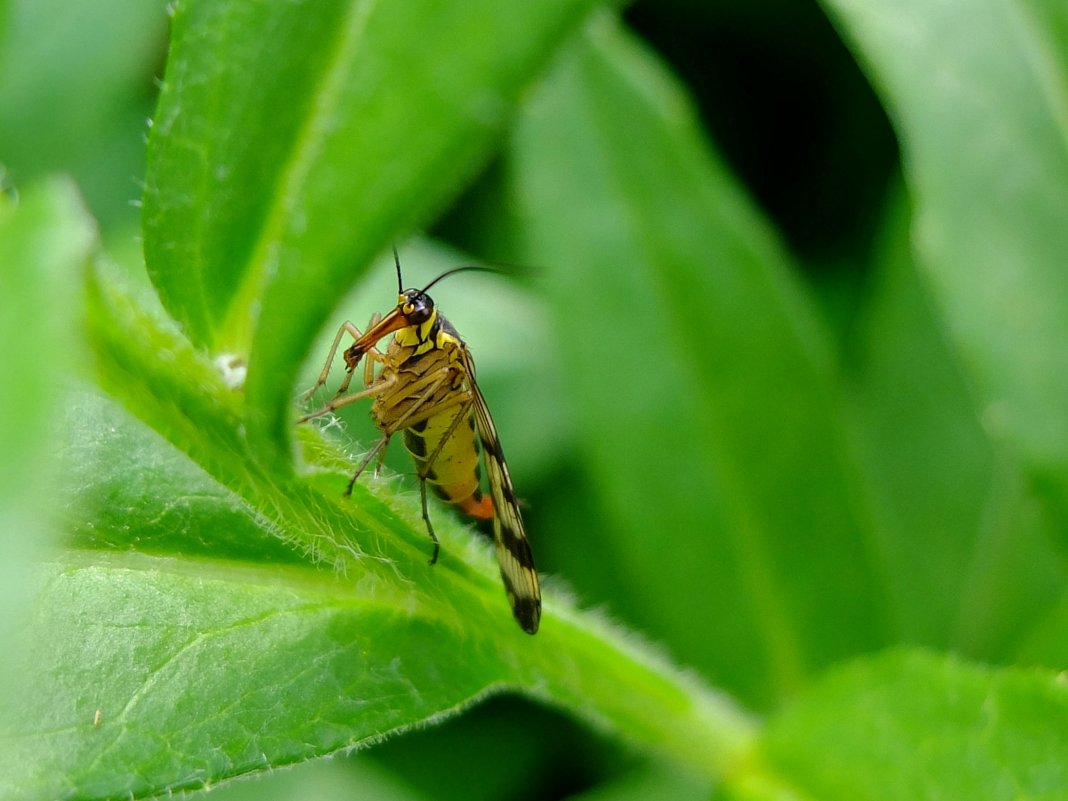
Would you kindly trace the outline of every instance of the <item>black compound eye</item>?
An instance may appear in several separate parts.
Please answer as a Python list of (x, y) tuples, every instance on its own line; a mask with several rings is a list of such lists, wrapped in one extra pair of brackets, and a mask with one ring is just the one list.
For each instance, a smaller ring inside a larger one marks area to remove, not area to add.
[(427, 321), (431, 317), (433, 310), (433, 302), (429, 296), (417, 291), (411, 290), (406, 294), (407, 301), (402, 308), (402, 312), (409, 322), (413, 324), (420, 324)]

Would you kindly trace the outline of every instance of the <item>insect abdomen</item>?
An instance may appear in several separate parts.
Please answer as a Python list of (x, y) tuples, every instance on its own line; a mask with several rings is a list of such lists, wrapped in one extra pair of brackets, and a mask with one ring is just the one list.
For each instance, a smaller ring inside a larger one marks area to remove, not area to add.
[[(455, 413), (447, 412), (404, 430), (404, 442), (415, 463), (420, 475), (424, 475), (436, 494), (446, 502), (457, 507), (461, 512), (470, 517), (489, 520), (494, 518), (493, 500), (481, 493), (481, 473), (478, 441), (474, 431), (472, 417), (459, 423), (449, 438), (442, 445), (442, 439), (453, 424)], [(426, 470), (427, 460), (440, 447), (430, 469)]]

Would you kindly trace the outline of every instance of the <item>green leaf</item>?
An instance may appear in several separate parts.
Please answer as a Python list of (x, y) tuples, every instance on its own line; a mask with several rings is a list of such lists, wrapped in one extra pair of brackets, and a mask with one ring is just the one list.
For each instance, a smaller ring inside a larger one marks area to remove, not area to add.
[(151, 139), (145, 205), (146, 262), (165, 304), (197, 345), (248, 359), (248, 417), (254, 445), (285, 456), (288, 440), (288, 401), (297, 369), (313, 336), (356, 275), (398, 232), (425, 220), (484, 159), (520, 91), (550, 56), (562, 35), (582, 18), (592, 0), (554, 0), (550, 2), (392, 3), (352, 0), (344, 3), (182, 3), (176, 12), (171, 54)]
[(617, 600), (628, 616), (668, 642), (673, 651), (743, 697), (764, 704), (797, 688), (812, 669), (883, 641), (885, 636), (873, 558), (863, 537), (863, 516), (855, 506), (855, 481), (836, 400), (837, 379), (824, 332), (773, 235), (703, 141), (686, 98), (642, 48), (603, 18), (563, 59), (521, 122), (513, 155), (516, 194), (527, 219), (531, 262), (545, 264), (571, 406), (604, 515), (590, 532), (598, 571), (610, 572), (621, 587)]
[[(1067, 11), (1031, 0), (909, 3), (891, 16), (861, 0), (833, 0), (895, 106), (916, 205), (917, 254), (910, 253), (905, 204), (890, 203), (875, 274), (842, 370), (818, 313), (776, 237), (708, 145), (688, 101), (661, 65), (603, 14), (569, 45), (526, 107), (507, 158), (473, 216), (456, 212), (544, 283), (554, 323), (545, 325), (535, 297), (493, 275), (439, 285), (434, 297), (471, 344), (515, 470), (546, 476), (549, 492), (523, 479), (538, 562), (642, 627), (700, 674), (689, 675), (546, 580), (543, 629), (531, 639), (511, 620), (490, 545), (437, 506), (431, 510), (444, 550), (433, 568), (415, 484), (390, 472), (363, 478), (345, 499), (353, 452), (377, 435), (363, 405), (347, 409), (354, 424), (293, 427), (295, 378), (318, 330), (383, 309), (395, 289), (387, 263), (370, 300), (335, 314), (354, 276), (400, 232), (430, 219), (489, 155), (516, 101), (582, 21), (591, 0), (532, 4), (224, 3), (180, 3), (152, 146), (145, 226), (148, 266), (167, 311), (136, 295), (103, 259), (90, 273), (84, 309), (69, 297), (92, 236), (71, 191), (57, 182), (0, 203), (0, 335), (12, 343), (0, 387), (3, 672), (0, 797), (17, 799), (148, 797), (204, 788), (341, 753), (453, 716), (495, 693), (514, 693), (552, 708), (539, 714), (521, 699), (487, 708), (519, 735), (470, 752), (500, 762), (493, 787), (518, 787), (570, 738), (548, 736), (582, 723), (612, 738), (583, 763), (584, 775), (617, 774), (591, 791), (606, 798), (660, 795), (792, 799), (1064, 797), (1068, 713), (1063, 682), (1050, 671), (984, 667), (917, 650), (856, 658), (898, 640), (927, 642), (971, 656), (1063, 666), (1068, 616), (1051, 531), (1068, 518), (1065, 427), (1063, 233), (1052, 224), (1065, 215)], [(35, 72), (49, 43), (26, 40), (0, 71), (0, 107), (8, 87), (32, 110)], [(462, 748), (456, 724), (393, 745), (398, 774), (433, 749), (443, 765)], [(413, 285), (461, 259), (429, 242), (400, 249)], [(46, 538), (43, 501), (67, 534), (61, 548), (24, 556)], [(138, 58), (94, 50), (112, 88)], [(762, 725), (704, 681), (711, 678), (767, 713)], [(337, 791), (389, 794), (368, 779)], [(59, 382), (89, 368), (96, 386)], [(39, 30), (8, 14), (5, 32)], [(451, 794), (471, 797), (462, 771)]]
[(897, 126), (917, 215), (914, 234), (920, 261), (980, 395), (983, 427), (1017, 453), (1049, 502), (1061, 528), (1068, 519), (1068, 351), (1068, 272), (1064, 270), (1068, 233), (1068, 90), (1065, 83), (1068, 27), (1062, 3), (955, 0), (939, 3), (916, 0), (890, 5), (870, 0), (827, 0), (869, 70)]
[(136, 198), (143, 169), (145, 121), (150, 109), (146, 88), (158, 67), (165, 38), (166, 17), (162, 0), (11, 0), (3, 4), (0, 25), (0, 162), (12, 180), (22, 186), (57, 170), (72, 174), (104, 230), (119, 220), (137, 218), (132, 202)]
[(296, 799), (313, 799), (317, 801), (350, 801), (361, 797), (378, 801), (425, 801), (427, 796), (414, 791), (405, 779), (391, 774), (363, 755), (351, 759), (339, 759), (321, 762), (298, 769), (282, 771), (270, 775), (269, 780), (236, 782), (212, 791), (212, 801), (292, 801)]
[[(18, 203), (0, 187), (0, 341), (5, 344), (0, 366), (0, 591), (0, 645), (7, 654), (16, 650), (7, 643), (15, 619), (24, 611), (31, 588), (27, 564), (52, 546), (54, 526), (47, 513), (52, 501), (47, 479), (57, 471), (53, 456), (56, 440), (60, 438), (65, 378), (83, 355), (79, 339), (70, 335), (79, 325), (76, 287), (96, 234), (71, 183), (55, 178), (26, 189)], [(0, 691), (6, 696), (9, 690), (7, 661), (0, 670)]]
[[(919, 801), (923, 799), (1068, 799), (1068, 686), (1052, 671), (988, 668), (929, 653), (905, 651), (858, 662), (833, 671), (770, 724), (764, 733), (753, 779), (772, 774), (793, 792), (789, 797), (849, 801)], [(731, 797), (747, 798), (775, 797), (758, 793), (739, 792)]]
[[(426, 565), (428, 548), (416, 497), (384, 480), (371, 487), (360, 481), (350, 501), (340, 497), (350, 465), (315, 430), (302, 429), (306, 455), (320, 470), (305, 481), (257, 461), (240, 433), (239, 396), (180, 334), (142, 309), (104, 268), (90, 282), (90, 336), (102, 385), (164, 436), (147, 435), (132, 418), (91, 399), (74, 406), (90, 428), (110, 426), (114, 434), (94, 449), (80, 446), (66, 455), (81, 483), (99, 479), (98, 492), (116, 492), (116, 476), (90, 468), (124, 443), (138, 443), (135, 464), (170, 473), (169, 481), (121, 490), (140, 506), (76, 502), (98, 496), (88, 487), (68, 510), (99, 536), (79, 538), (90, 550), (67, 549), (39, 572), (38, 602), (26, 631), (41, 632), (19, 655), (24, 690), (9, 699), (14, 724), (0, 753), (0, 795), (13, 798), (145, 796), (199, 787), (376, 742), (391, 733), (451, 715), (491, 693), (514, 690), (552, 704), (707, 777), (715, 776), (748, 745), (753, 725), (737, 708), (594, 616), (578, 612), (566, 598), (547, 590), (543, 626), (536, 639), (523, 634), (511, 619), (489, 547), (445, 516), (436, 521), (444, 552), (436, 567)], [(207, 497), (181, 511), (197, 535), (183, 554), (175, 536), (159, 538), (160, 523), (144, 516), (197, 494)], [(284, 540), (301, 559), (269, 565), (254, 560), (257, 541)], [(178, 464), (165, 438), (195, 458), (203, 472)], [(256, 539), (238, 544), (237, 530)]]
[(0, 450), (5, 456), (0, 474), (0, 499), (15, 501), (40, 478), (34, 471), (43, 466), (46, 449), (37, 450), (52, 426), (52, 416), (56, 413), (60, 381), (56, 380), (75, 359), (59, 345), (67, 339), (65, 331), (79, 322), (75, 303), (78, 272), (87, 259), (95, 233), (72, 184), (58, 178), (29, 188), (19, 200), (0, 190), (0, 302), (0, 341), (7, 343), (0, 386)]
[(860, 323), (850, 339), (856, 365), (849, 390), (854, 407), (860, 463), (865, 475), (873, 531), (883, 558), (881, 566), (899, 641), (951, 647), (966, 654), (1004, 659), (1023, 632), (1021, 622), (1031, 620), (1062, 592), (1064, 573), (1012, 459), (988, 440), (976, 415), (975, 402), (963, 370), (913, 261), (909, 239), (910, 211), (901, 193), (892, 198), (877, 250), (879, 255)]
[(62, 499), (67, 545), (76, 549), (136, 550), (150, 554), (192, 557), (221, 557), (250, 563), (304, 563), (302, 555), (268, 528), (254, 506), (217, 483), (209, 474), (171, 447), (156, 432), (133, 422), (128, 414), (106, 398), (81, 392), (68, 398), (64, 426), (69, 438), (60, 460), (61, 485), (55, 494)]

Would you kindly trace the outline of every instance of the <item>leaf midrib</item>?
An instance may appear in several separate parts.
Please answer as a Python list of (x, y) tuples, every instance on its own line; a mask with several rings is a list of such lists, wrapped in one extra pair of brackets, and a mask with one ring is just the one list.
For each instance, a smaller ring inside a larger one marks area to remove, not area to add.
[(278, 259), (277, 249), (282, 241), (291, 215), (300, 197), (300, 191), (316, 162), (317, 156), (330, 129), (329, 121), (337, 108), (368, 20), (376, 4), (376, 0), (352, 0), (344, 24), (338, 26), (330, 56), (306, 107), (309, 111), (304, 117), (276, 185), (269, 209), (241, 280), (232, 298), (220, 328), (216, 345), (227, 351), (245, 354), (249, 353), (258, 319), (252, 319), (249, 327), (249, 312), (264, 295), (272, 264)]

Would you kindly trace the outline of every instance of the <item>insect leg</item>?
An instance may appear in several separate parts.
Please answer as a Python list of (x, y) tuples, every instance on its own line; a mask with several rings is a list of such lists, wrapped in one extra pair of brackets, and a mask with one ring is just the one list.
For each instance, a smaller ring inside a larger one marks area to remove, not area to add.
[(303, 416), (298, 419), (298, 424), (322, 416), (342, 407), (369, 397), (375, 397), (389, 390), (395, 382), (395, 378), (389, 377), (373, 383), (364, 390), (347, 395), (336, 396), (319, 409)]
[(352, 476), (344, 493), (345, 497), (351, 496), (356, 481), (372, 460), (377, 456), (380, 464), (392, 435), (392, 433), (386, 433), (364, 457)]
[(420, 475), (420, 485), (422, 516), (427, 528), (428, 533), (433, 543), (433, 549), (429, 564), (434, 565), (437, 561), (440, 549), (439, 541), (434, 531), (430, 520), (428, 508), (426, 486), (426, 479)]
[[(436, 563), (439, 551), (439, 544), (430, 521), (427, 500), (427, 478), (436, 460), (446, 444), (454, 433), (459, 423), (469, 414), (473, 400), (469, 397), (463, 402), (442, 438), (419, 472), (422, 510), (422, 515), (434, 544), (434, 550), (429, 563), (432, 565)], [(438, 412), (443, 408), (439, 406), (434, 411)]]
[[(346, 321), (339, 328), (329, 351), (325, 364), (316, 381), (311, 388), (300, 395), (300, 402), (307, 402), (320, 387), (324, 386), (328, 379), (337, 350), (343, 336), (347, 333), (357, 342), (364, 334), (350, 321)], [(364, 386), (369, 387), (374, 381), (374, 363), (383, 361), (383, 354), (373, 345), (361, 354), (369, 357), (365, 364), (364, 379)], [(347, 372), (335, 395), (342, 395), (347, 392), (352, 379), (355, 363), (347, 368)], [(368, 325), (368, 331), (381, 320), (381, 315), (375, 312)]]
[[(427, 474), (433, 461), (441, 451), (444, 443), (451, 436), (464, 413), (470, 408), (472, 401), (470, 393), (462, 393), (443, 401), (435, 403), (431, 400), (443, 385), (453, 379), (455, 369), (444, 367), (427, 376), (422, 380), (427, 386), (405, 412), (390, 422), (383, 430), (385, 435), (380, 444), (384, 444), (393, 433), (408, 428), (458, 405), (462, 406), (461, 413), (452, 422), (443, 439), (436, 448), (431, 459), (419, 472), (422, 516), (433, 544), (433, 551), (429, 563), (435, 564), (439, 555), (440, 545), (430, 519), (426, 492)], [(403, 386), (404, 397), (409, 397), (414, 385), (421, 388), (421, 384)], [(373, 456), (374, 452), (367, 457)]]
[[(374, 380), (374, 363), (384, 361), (383, 357), (376, 347), (370, 347), (366, 353), (370, 356), (365, 363), (363, 380), (365, 386), (370, 386)], [(368, 325), (368, 330), (373, 329), (381, 319), (381, 315), (375, 311)]]
[[(428, 475), (434, 463), (462, 420), (468, 415), (474, 401), (468, 392), (435, 408), (435, 415), (455, 404), (462, 404), (457, 414), (453, 419), (445, 433), (431, 454), (426, 460), (425, 470)], [(422, 474), (421, 479), (426, 478)]]
[[(434, 403), (429, 402), (443, 384), (451, 379), (452, 369), (442, 368), (439, 372), (431, 375), (415, 383), (403, 386), (406, 398), (413, 389), (422, 389), (423, 385), (429, 384), (426, 388), (404, 413), (394, 420), (390, 421), (383, 430), (388, 430), (391, 434), (403, 429), (409, 428), (459, 404), (470, 402), (470, 392), (460, 392), (445, 400)], [(387, 408), (397, 403), (383, 397), (383, 403)]]
[[(328, 379), (332, 363), (343, 336), (346, 332), (355, 339), (359, 339), (363, 333), (350, 321), (346, 321), (339, 327), (322, 370), (314, 385), (300, 396), (300, 402), (307, 402), (318, 389), (324, 385)], [(347, 389), (347, 381), (343, 384)]]

